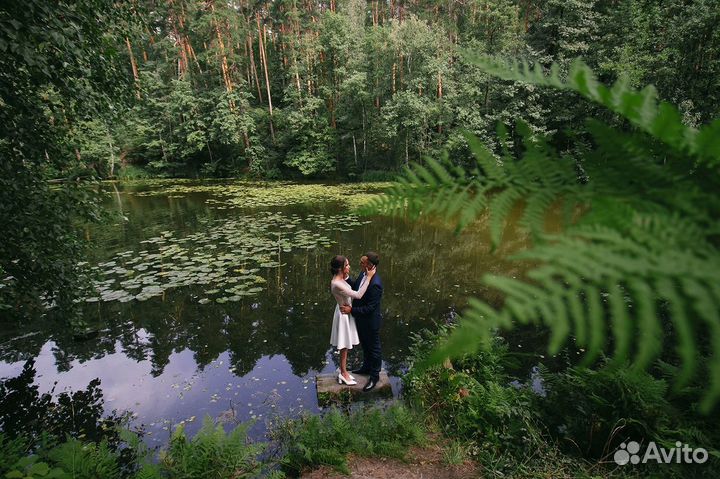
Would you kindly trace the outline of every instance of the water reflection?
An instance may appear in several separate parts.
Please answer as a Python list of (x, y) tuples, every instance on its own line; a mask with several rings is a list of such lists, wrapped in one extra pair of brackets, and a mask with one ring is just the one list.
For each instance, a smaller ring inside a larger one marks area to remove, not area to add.
[[(362, 253), (371, 249), (381, 253), (379, 272), (385, 285), (384, 320), (381, 336), (385, 366), (391, 373), (402, 369), (411, 334), (464, 307), (467, 297), (474, 294), (494, 303), (497, 299), (479, 284), (484, 273), (521, 274), (521, 265), (503, 261), (504, 252), (491, 255), (487, 232), (481, 225), (457, 237), (442, 224), (408, 222), (397, 218), (372, 218), (370, 225), (321, 231), (334, 245), (282, 253), (281, 266), (261, 269), (264, 291), (236, 302), (198, 304), (204, 296), (203, 285), (169, 289), (163, 295), (143, 301), (91, 303), (85, 309), (85, 318), (100, 334), (80, 340), (59, 323), (43, 318), (5, 329), (0, 335), (0, 378), (21, 374), (24, 360), (34, 359), (37, 374), (32, 383), (43, 392), (50, 391), (57, 380), (56, 391), (81, 389), (98, 377), (105, 393), (104, 414), (114, 409), (134, 411), (134, 422), (146, 425), (149, 441), (165, 442), (173, 425), (186, 421), (190, 434), (199, 427), (204, 413), (219, 418), (230, 408), (238, 420), (257, 418), (255, 434), (263, 432), (265, 417), (317, 409), (314, 375), (335, 370), (337, 357), (330, 349), (329, 338), (334, 301), (329, 292), (328, 259), (337, 252), (350, 256), (354, 270)], [(118, 222), (85, 232), (92, 246), (87, 261), (97, 264), (122, 251), (141, 251), (142, 241), (169, 229), (177, 238), (197, 233), (211, 220), (252, 214), (252, 210), (219, 210), (208, 207), (212, 192), (186, 193), (184, 197), (133, 195), (134, 188), (109, 187), (107, 208), (122, 212)], [(262, 209), (300, 216), (342, 214), (346, 206), (340, 202)], [(507, 248), (511, 249), (525, 238), (510, 238)], [(359, 359), (351, 353), (350, 361)]]
[(22, 365), (18, 376), (0, 382), (0, 430), (12, 439), (22, 433), (31, 446), (37, 444), (41, 441), (63, 438), (67, 435), (86, 438), (90, 441), (97, 441), (106, 437), (112, 447), (119, 442), (118, 434), (112, 430), (112, 426), (120, 423), (122, 418), (113, 412), (108, 414), (104, 408), (103, 393), (100, 387), (100, 380), (96, 378), (86, 382), (82, 387), (74, 388), (73, 392), (59, 392), (56, 396), (54, 381), (49, 388), (43, 387), (48, 392), (40, 392), (41, 387), (38, 382), (35, 360), (28, 360)]

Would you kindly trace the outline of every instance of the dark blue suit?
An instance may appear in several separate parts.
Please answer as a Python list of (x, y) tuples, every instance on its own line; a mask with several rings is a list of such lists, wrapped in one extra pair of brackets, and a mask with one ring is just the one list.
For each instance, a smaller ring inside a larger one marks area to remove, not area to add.
[[(383, 289), (381, 278), (376, 273), (362, 298), (353, 300), (351, 313), (355, 320), (361, 346), (363, 350), (363, 364), (361, 369), (368, 372), (371, 378), (379, 380), (382, 360), (380, 338), (380, 328), (382, 323), (381, 304)], [(361, 273), (355, 281), (347, 280), (354, 290), (358, 290), (365, 273)]]

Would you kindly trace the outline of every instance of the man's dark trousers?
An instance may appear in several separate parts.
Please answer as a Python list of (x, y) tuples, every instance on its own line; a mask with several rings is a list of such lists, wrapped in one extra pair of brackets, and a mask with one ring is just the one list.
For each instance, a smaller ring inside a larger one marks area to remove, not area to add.
[[(371, 282), (362, 298), (353, 300), (352, 310), (363, 352), (363, 365), (361, 369), (369, 374), (374, 380), (378, 382), (382, 361), (380, 337), (380, 328), (382, 323), (381, 304), (383, 290), (382, 281), (377, 273), (371, 278)], [(361, 274), (351, 285), (353, 289), (358, 290), (364, 274)]]

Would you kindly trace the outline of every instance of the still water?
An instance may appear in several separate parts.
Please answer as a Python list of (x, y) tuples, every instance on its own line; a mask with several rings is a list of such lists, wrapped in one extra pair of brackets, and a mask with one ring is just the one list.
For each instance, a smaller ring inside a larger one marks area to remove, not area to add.
[[(206, 416), (231, 424), (256, 419), (250, 435), (261, 437), (272, 420), (318, 410), (314, 376), (334, 371), (339, 362), (329, 343), (334, 301), (329, 292), (329, 261), (334, 254), (348, 255), (356, 275), (359, 258), (367, 250), (377, 251), (381, 257), (378, 273), (384, 282), (382, 342), (384, 366), (393, 379), (394, 395), (401, 394), (399, 377), (407, 366), (406, 357), (412, 333), (453, 318), (471, 296), (497, 300), (480, 284), (484, 273), (518, 274), (518, 265), (502, 259), (525, 238), (507, 238), (505, 250), (491, 252), (483, 221), (458, 236), (443, 223), (417, 222), (399, 218), (357, 216), (356, 208), (382, 192), (383, 185), (310, 185), (283, 183), (150, 181), (103, 184), (103, 197), (112, 221), (86, 228), (83, 233), (88, 245), (86, 263), (94, 274), (95, 290), (84, 299), (84, 317), (95, 333), (79, 338), (62, 325), (41, 320), (3, 331), (0, 337), (0, 379), (18, 377), (25, 367), (25, 381), (39, 393), (83, 390), (97, 377), (104, 414), (127, 413), (133, 426), (146, 430), (145, 440), (153, 446), (166, 443), (172, 430), (180, 423), (192, 435)], [(359, 353), (350, 351), (350, 362), (357, 362)]]

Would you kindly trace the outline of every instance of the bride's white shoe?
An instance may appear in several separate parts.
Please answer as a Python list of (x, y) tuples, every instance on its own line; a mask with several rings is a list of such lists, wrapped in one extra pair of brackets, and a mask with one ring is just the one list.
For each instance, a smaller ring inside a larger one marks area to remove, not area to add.
[(338, 383), (352, 386), (357, 384), (357, 383), (352, 377), (350, 380), (346, 380), (343, 376), (342, 374), (338, 374)]
[[(356, 379), (352, 374), (348, 373), (348, 377), (349, 376), (351, 380), (356, 381)], [(337, 367), (336, 372), (339, 376), (340, 374), (340, 369), (338, 368)]]

